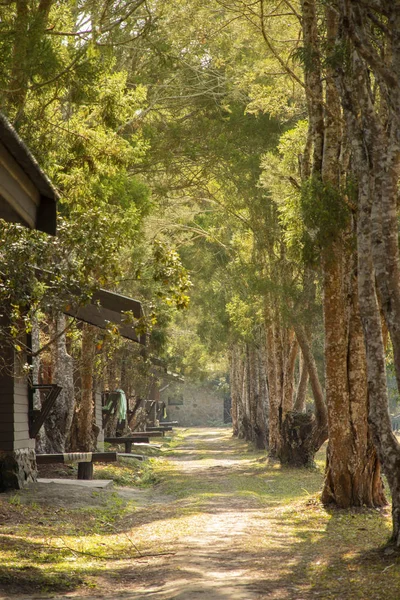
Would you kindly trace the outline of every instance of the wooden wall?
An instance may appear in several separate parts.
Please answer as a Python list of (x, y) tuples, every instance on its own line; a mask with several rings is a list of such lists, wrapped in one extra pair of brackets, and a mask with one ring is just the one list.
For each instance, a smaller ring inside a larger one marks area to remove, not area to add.
[(0, 361), (0, 450), (7, 451), (12, 451), (24, 448), (35, 448), (35, 440), (31, 440), (29, 436), (29, 411), (28, 388), (26, 377), (22, 374), (18, 364), (15, 360), (13, 348), (7, 348), (5, 345), (1, 348)]

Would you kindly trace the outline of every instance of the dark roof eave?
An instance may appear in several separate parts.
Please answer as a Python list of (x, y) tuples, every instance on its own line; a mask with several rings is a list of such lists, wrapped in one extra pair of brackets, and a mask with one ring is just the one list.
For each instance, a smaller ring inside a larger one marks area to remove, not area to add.
[(139, 319), (143, 317), (143, 310), (140, 302), (129, 297), (102, 289), (99, 289), (93, 296), (90, 303), (79, 307), (66, 307), (63, 312), (70, 316), (103, 329), (107, 329), (109, 322), (117, 325), (120, 335), (125, 338), (136, 342), (144, 346), (146, 345), (146, 335), (137, 333), (132, 325), (125, 322), (124, 313), (130, 311), (135, 319)]
[(10, 154), (29, 178), (38, 190), (40, 197), (40, 204), (38, 208), (36, 223), (36, 228), (41, 231), (54, 235), (56, 232), (56, 205), (59, 195), (48, 178), (39, 165), (33, 155), (3, 114), (0, 111), (0, 139)]

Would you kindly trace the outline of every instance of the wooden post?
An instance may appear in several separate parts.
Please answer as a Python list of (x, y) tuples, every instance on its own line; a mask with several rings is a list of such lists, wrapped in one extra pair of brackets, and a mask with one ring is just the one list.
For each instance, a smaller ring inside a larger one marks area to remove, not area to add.
[(91, 462), (79, 462), (78, 465), (78, 479), (81, 480), (92, 480), (93, 478), (93, 463)]

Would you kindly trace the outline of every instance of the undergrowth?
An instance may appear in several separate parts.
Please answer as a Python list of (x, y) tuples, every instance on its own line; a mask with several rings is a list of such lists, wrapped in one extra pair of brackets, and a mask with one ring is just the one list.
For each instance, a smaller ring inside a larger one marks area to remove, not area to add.
[(131, 459), (126, 459), (120, 458), (118, 463), (109, 463), (96, 465), (95, 474), (96, 479), (111, 479), (116, 486), (139, 487), (144, 487), (154, 485), (158, 480), (157, 476), (154, 471), (154, 459), (149, 459), (142, 461)]

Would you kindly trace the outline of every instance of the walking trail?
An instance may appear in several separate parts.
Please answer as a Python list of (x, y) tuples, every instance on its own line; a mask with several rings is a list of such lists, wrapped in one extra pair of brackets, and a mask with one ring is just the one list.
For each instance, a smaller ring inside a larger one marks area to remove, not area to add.
[[(293, 509), (288, 509), (288, 502), (294, 498), (283, 499), (278, 465), (266, 465), (265, 453), (249, 452), (247, 445), (232, 437), (231, 429), (193, 429), (185, 434), (163, 467), (164, 482), (146, 491), (120, 490), (122, 496), (136, 501), (136, 510), (126, 519), (125, 526), (140, 549), (166, 555), (134, 562), (119, 570), (111, 584), (109, 575), (104, 577), (101, 597), (97, 581), (97, 590), (88, 591), (84, 598), (136, 600), (205, 600), (302, 599), (314, 597), (319, 592), (311, 592), (309, 583), (292, 584), (293, 571), (303, 568), (291, 554), (291, 533), (285, 530), (285, 518), (293, 518)], [(268, 506), (260, 496), (260, 490), (269, 492)], [(77, 591), (62, 598), (83, 598), (82, 593)], [(300, 491), (304, 505), (304, 490)]]
[(174, 474), (178, 484), (189, 487), (194, 493), (185, 498), (180, 510), (189, 517), (183, 518), (183, 529), (180, 537), (173, 538), (173, 546), (176, 554), (171, 558), (165, 560), (166, 574), (164, 584), (136, 593), (132, 598), (150, 598), (156, 600), (195, 600), (199, 598), (213, 600), (248, 600), (261, 597), (257, 590), (257, 582), (262, 574), (251, 550), (253, 536), (265, 528), (266, 514), (261, 509), (259, 501), (251, 495), (240, 495), (237, 479), (247, 471), (254, 460), (236, 456), (234, 444), (230, 443), (231, 431), (207, 429), (190, 434), (171, 460), (176, 470)]

